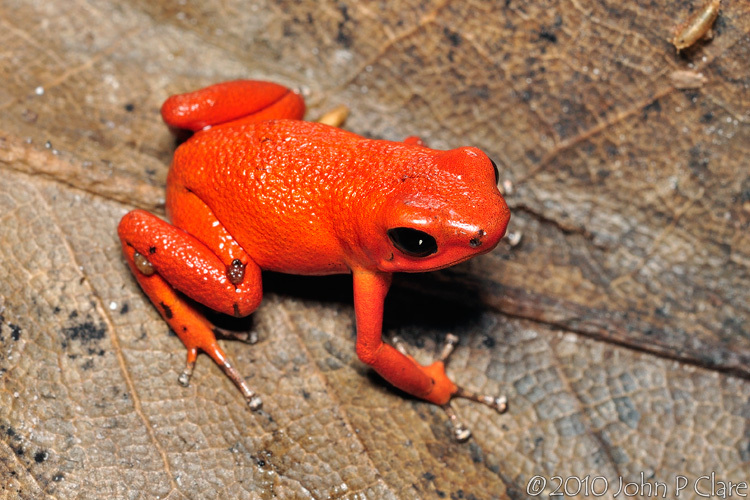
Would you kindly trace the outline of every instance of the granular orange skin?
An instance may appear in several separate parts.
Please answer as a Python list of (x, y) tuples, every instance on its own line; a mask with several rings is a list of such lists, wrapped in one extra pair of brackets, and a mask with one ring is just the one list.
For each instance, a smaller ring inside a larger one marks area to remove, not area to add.
[[(167, 211), (171, 224), (139, 209), (124, 216), (118, 229), (126, 259), (142, 288), (188, 349), (188, 363), (194, 363), (199, 349), (209, 354), (221, 367), (229, 363), (216, 341), (212, 325), (176, 291), (222, 313), (245, 317), (256, 309), (262, 298), (261, 269), (296, 274), (319, 275), (351, 272), (353, 277), (358, 356), (392, 384), (410, 394), (442, 406), (459, 390), (445, 373), (442, 361), (425, 367), (381, 341), (383, 303), (394, 272), (418, 272), (443, 268), (493, 249), (503, 236), (511, 214), (496, 186), (496, 174), (490, 159), (478, 149), (465, 147), (443, 152), (427, 148), (416, 137), (400, 142), (367, 139), (327, 125), (301, 121), (305, 106), (300, 96), (269, 82), (233, 81), (168, 99), (161, 112), (170, 127), (193, 129), (196, 133), (176, 150), (167, 180)], [(408, 228), (429, 234), (438, 247), (430, 255), (418, 256), (397, 246), (387, 232), (394, 228)], [(147, 259), (156, 272), (144, 275), (135, 264), (136, 252)]]

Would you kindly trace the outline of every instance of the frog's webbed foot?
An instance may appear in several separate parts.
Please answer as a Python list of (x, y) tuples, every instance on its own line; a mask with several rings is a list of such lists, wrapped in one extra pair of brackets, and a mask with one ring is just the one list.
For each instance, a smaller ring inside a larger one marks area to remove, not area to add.
[[(458, 397), (472, 400), (490, 407), (499, 413), (503, 413), (507, 411), (508, 403), (506, 396), (492, 396), (480, 394), (466, 389), (462, 387), (457, 387), (457, 390), (452, 397)], [(467, 426), (463, 423), (450, 402), (440, 405), (448, 417), (453, 431), (454, 438), (459, 442), (466, 442), (471, 436), (471, 432)], [(458, 343), (459, 339), (456, 335), (448, 334), (445, 339), (445, 343), (436, 361), (445, 364)], [(405, 346), (399, 337), (395, 337), (391, 340), (395, 348), (405, 355), (409, 355)]]

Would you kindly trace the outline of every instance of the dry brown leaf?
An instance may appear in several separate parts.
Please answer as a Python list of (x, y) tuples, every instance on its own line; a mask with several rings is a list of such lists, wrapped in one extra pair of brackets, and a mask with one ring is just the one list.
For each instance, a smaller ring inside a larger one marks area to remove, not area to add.
[[(750, 113), (750, 6), (745, 2), (723, 2), (713, 38), (677, 54), (666, 39), (687, 5), (672, 0), (659, 8), (632, 2), (392, 2), (385, 4), (317, 2), (79, 2), (2, 0), (0, 72), (0, 498), (525, 498), (531, 477), (603, 477), (613, 497), (618, 479), (664, 481), (673, 495), (679, 474), (692, 481), (713, 471), (722, 481), (749, 481), (750, 459)], [(475, 144), (493, 156), (513, 185), (511, 230), (523, 233), (522, 241), (445, 272), (398, 277), (386, 309), (386, 332), (404, 337), (424, 362), (434, 354), (447, 331), (462, 337), (448, 370), (460, 384), (510, 397), (510, 411), (502, 417), (474, 404), (460, 404), (460, 411), (476, 437), (466, 445), (455, 444), (440, 409), (396, 394), (355, 358), (349, 278), (267, 278), (265, 302), (251, 320), (261, 339), (257, 345), (223, 343), (266, 404), (262, 414), (248, 412), (235, 388), (206, 357), (201, 357), (190, 389), (176, 384), (185, 352), (136, 285), (120, 255), (114, 228), (122, 214), (136, 206), (161, 213), (163, 185), (174, 142), (159, 118), (158, 107), (169, 94), (237, 77), (267, 79), (303, 89), (314, 116), (343, 103), (352, 109), (346, 127), (361, 134), (397, 140), (419, 133), (433, 148)], [(701, 89), (678, 90), (669, 78), (676, 70), (704, 74)], [(700, 498), (689, 488), (679, 498)]]

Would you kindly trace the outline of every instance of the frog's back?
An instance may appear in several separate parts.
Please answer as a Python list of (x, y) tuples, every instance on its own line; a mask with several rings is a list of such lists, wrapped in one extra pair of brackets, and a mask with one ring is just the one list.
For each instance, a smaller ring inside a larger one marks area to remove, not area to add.
[[(365, 192), (382, 189), (381, 184), (389, 180), (383, 174), (390, 165), (363, 161), (363, 158), (389, 158), (389, 154), (379, 155), (373, 150), (381, 147), (401, 149), (410, 147), (384, 141), (373, 141), (339, 129), (316, 123), (291, 120), (277, 120), (242, 126), (221, 126), (198, 133), (177, 149), (169, 175), (168, 184), (184, 186), (208, 205), (220, 221), (263, 268), (302, 274), (322, 274), (345, 271), (344, 257), (336, 234), (351, 216), (349, 212)], [(320, 256), (325, 262), (296, 262), (295, 252)], [(283, 263), (281, 253), (289, 254)]]

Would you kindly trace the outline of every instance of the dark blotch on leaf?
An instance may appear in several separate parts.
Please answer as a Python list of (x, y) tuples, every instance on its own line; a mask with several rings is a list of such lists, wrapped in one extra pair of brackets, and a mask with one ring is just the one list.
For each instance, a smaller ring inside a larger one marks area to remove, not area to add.
[(662, 111), (662, 107), (659, 101), (660, 100), (656, 100), (651, 103), (647, 105), (643, 108), (643, 118), (647, 120), (649, 113), (653, 112), (658, 114)]
[(557, 38), (556, 34), (549, 30), (545, 28), (544, 28), (540, 31), (539, 36), (540, 40), (543, 40), (548, 41), (552, 43), (557, 43)]
[(459, 46), (462, 41), (461, 37), (459, 33), (449, 29), (445, 27), (444, 34), (451, 44), (455, 47)]
[(106, 332), (104, 327), (100, 325), (96, 326), (92, 321), (88, 321), (81, 324), (63, 329), (63, 333), (68, 340), (78, 340), (84, 343), (101, 339), (104, 337)]

